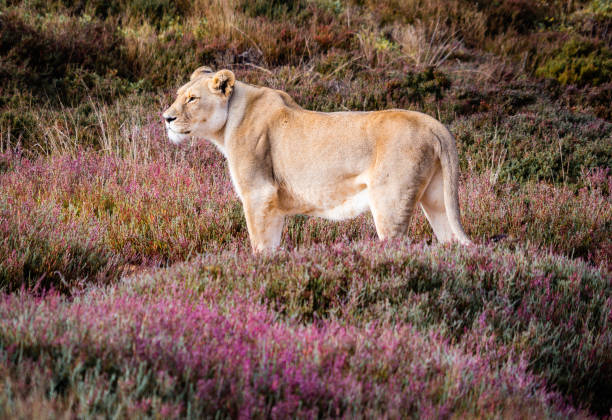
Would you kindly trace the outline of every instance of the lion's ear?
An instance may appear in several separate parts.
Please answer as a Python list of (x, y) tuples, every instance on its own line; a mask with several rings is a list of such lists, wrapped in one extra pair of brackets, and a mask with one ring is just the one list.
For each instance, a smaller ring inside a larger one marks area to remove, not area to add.
[(233, 72), (229, 70), (225, 69), (217, 72), (209, 82), (209, 86), (212, 92), (223, 95), (229, 97), (232, 93), (235, 82), (235, 76)]
[(203, 66), (198, 68), (191, 74), (190, 79), (190, 81), (204, 74), (211, 73), (213, 73), (213, 70), (209, 67), (207, 66)]

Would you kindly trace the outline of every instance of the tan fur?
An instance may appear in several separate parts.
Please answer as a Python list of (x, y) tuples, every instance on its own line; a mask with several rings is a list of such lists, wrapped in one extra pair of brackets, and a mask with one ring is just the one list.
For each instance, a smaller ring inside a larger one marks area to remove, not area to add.
[(337, 220), (355, 216), (369, 208), (372, 212), (378, 235), (381, 240), (405, 234), (414, 206), (420, 204), (439, 241), (444, 242), (456, 240), (464, 244), (471, 243), (461, 225), (457, 193), (458, 185), (458, 160), (454, 138), (440, 122), (424, 114), (405, 110), (323, 113), (303, 109), (285, 92), (238, 82), (231, 71), (224, 70), (214, 73), (208, 67), (201, 67), (193, 73), (189, 82), (178, 90), (177, 99), (164, 114), (169, 137), (176, 144), (191, 137), (208, 139), (226, 155), (233, 185), (243, 204), (250, 239), (254, 251), (273, 249), (279, 245), (285, 216), (300, 214), (319, 216)]

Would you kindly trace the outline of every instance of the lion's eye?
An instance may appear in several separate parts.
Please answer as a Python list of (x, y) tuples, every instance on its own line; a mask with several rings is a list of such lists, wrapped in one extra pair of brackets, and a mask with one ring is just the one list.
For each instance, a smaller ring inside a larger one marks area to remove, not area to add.
[(188, 98), (187, 103), (190, 103), (196, 101), (198, 98), (194, 96), (192, 96)]

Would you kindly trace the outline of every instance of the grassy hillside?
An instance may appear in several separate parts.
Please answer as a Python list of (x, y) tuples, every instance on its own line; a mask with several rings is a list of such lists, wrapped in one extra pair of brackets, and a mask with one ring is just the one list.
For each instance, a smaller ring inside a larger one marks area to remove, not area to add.
[[(42, 1), (0, 0), (0, 417), (319, 417), (584, 417), (608, 415), (612, 407), (612, 173), (612, 6), (609, 1), (319, 0), (275, 1), (209, 0), (188, 1), (143, 0)], [(202, 65), (231, 69), (240, 80), (285, 90), (304, 108), (325, 111), (406, 108), (429, 113), (444, 122), (457, 137), (462, 173), (459, 193), (465, 230), (479, 244), (472, 248), (437, 245), (421, 212), (414, 215), (406, 240), (378, 243), (370, 214), (339, 223), (297, 216), (288, 221), (281, 241), (284, 250), (273, 256), (251, 256), (241, 205), (232, 189), (224, 159), (210, 144), (196, 142), (190, 147), (173, 147), (166, 139), (160, 115), (192, 71)]]

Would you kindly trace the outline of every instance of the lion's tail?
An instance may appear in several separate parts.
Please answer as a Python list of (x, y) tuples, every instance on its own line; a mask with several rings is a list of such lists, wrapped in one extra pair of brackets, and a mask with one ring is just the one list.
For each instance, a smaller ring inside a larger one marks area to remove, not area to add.
[(448, 221), (457, 241), (465, 245), (473, 244), (465, 232), (461, 223), (460, 212), (458, 197), (458, 189), (459, 167), (458, 156), (454, 137), (445, 127), (443, 132), (437, 135), (440, 146), (439, 156), (442, 169), (443, 180), (444, 202)]

